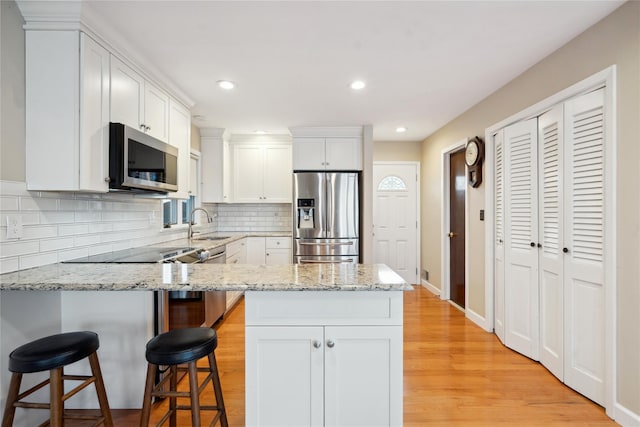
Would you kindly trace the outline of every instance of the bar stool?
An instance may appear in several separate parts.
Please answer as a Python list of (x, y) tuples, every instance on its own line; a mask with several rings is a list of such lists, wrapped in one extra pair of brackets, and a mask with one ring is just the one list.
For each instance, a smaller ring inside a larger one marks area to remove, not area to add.
[[(53, 427), (63, 427), (65, 419), (93, 420), (96, 426), (101, 424), (107, 427), (113, 427), (113, 423), (102, 376), (96, 351), (99, 346), (98, 336), (95, 332), (84, 331), (58, 334), (42, 338), (23, 345), (14, 350), (9, 357), (9, 369), (12, 373), (2, 424), (2, 427), (11, 427), (14, 419), (16, 408), (27, 408), (46, 409), (50, 411), (49, 425)], [(65, 415), (64, 402), (92, 383), (95, 384), (96, 391), (101, 413), (99, 416)], [(88, 357), (92, 372), (92, 376), (64, 375), (64, 366)], [(47, 371), (51, 372), (49, 378), (22, 393), (20, 389), (23, 374)], [(47, 385), (50, 384), (50, 403), (25, 402), (24, 398)], [(65, 395), (64, 391), (64, 381), (83, 381)]]
[[(212, 410), (217, 412), (210, 424), (210, 427), (219, 421), (222, 427), (228, 427), (227, 419), (214, 352), (217, 346), (217, 337), (215, 329), (196, 327), (177, 329), (156, 336), (147, 343), (146, 350), (146, 358), (148, 362), (148, 366), (140, 427), (148, 427), (153, 397), (169, 397), (169, 408), (156, 426), (160, 426), (169, 418), (171, 427), (175, 427), (177, 422), (177, 410), (191, 410), (193, 427), (201, 427), (200, 410)], [(200, 405), (200, 395), (211, 380), (216, 400), (216, 405)], [(189, 392), (177, 392), (178, 373), (188, 371), (189, 379)], [(154, 385), (159, 365), (168, 366), (169, 374), (156, 385)], [(207, 355), (209, 364), (208, 368), (196, 368), (197, 361)], [(177, 404), (177, 397), (190, 398), (190, 406)], [(206, 378), (198, 385), (197, 372), (208, 372)], [(170, 389), (165, 391), (165, 386), (168, 381)], [(178, 365), (187, 363), (187, 367), (178, 367)]]

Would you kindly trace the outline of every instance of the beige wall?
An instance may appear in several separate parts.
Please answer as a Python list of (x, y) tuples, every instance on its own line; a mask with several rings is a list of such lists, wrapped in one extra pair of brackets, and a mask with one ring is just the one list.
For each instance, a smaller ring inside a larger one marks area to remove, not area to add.
[[(431, 272), (430, 283), (441, 286), (440, 220), (441, 198), (440, 191), (441, 169), (441, 150), (464, 138), (476, 135), (483, 136), (486, 128), (544, 99), (613, 64), (617, 64), (617, 171), (617, 297), (617, 401), (636, 414), (640, 414), (640, 335), (637, 330), (640, 323), (640, 287), (639, 283), (640, 237), (640, 188), (637, 184), (637, 172), (640, 166), (640, 57), (640, 2), (629, 2), (487, 98), (442, 128), (422, 143), (422, 266)], [(484, 316), (484, 247), (485, 243), (484, 224), (478, 220), (478, 211), (484, 208), (484, 184), (479, 189), (470, 189), (470, 295), (468, 306), (476, 313)]]
[(421, 142), (406, 141), (384, 142), (374, 142), (373, 161), (421, 161)]
[(24, 147), (25, 135), (25, 76), (24, 31), (22, 30), (23, 18), (14, 1), (0, 1), (1, 14), (0, 37), (0, 55), (1, 59), (0, 86), (0, 180), (25, 181), (25, 151)]

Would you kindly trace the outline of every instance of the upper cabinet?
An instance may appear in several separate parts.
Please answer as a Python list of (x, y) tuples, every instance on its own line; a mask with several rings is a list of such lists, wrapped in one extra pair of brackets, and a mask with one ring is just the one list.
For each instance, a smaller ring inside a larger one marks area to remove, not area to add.
[[(77, 2), (70, 8), (63, 2), (34, 2), (17, 0), (17, 4), (25, 19), (25, 47), (26, 183), (29, 190), (52, 191), (107, 192), (109, 187), (109, 122), (123, 123), (179, 148), (179, 191), (171, 197), (188, 198), (190, 145), (190, 110), (171, 97), (165, 89), (173, 86), (166, 82), (164, 88), (149, 80), (144, 73), (114, 55), (116, 48), (82, 24), (83, 2)], [(174, 88), (170, 92), (181, 98), (186, 97)], [(56, 165), (55, 173), (50, 172), (52, 163)]]
[(200, 128), (201, 138), (202, 192), (202, 203), (227, 203), (231, 202), (230, 171), (231, 167), (228, 135), (223, 128)]
[(362, 138), (362, 129), (358, 127), (351, 127), (347, 128), (290, 128), (293, 138), (293, 170), (299, 171), (312, 170), (362, 170), (363, 161)]
[(170, 96), (152, 83), (147, 81), (130, 67), (112, 55), (111, 60), (111, 121), (122, 123), (134, 128), (139, 129), (164, 142), (169, 142), (169, 120)]
[(190, 149), (190, 137), (191, 133), (190, 114), (189, 110), (181, 104), (173, 99), (170, 99), (169, 106), (169, 143), (178, 149), (178, 191), (174, 193), (170, 193), (169, 197), (173, 198), (188, 199), (191, 194), (190, 169), (191, 160)]
[[(108, 192), (109, 71), (109, 52), (86, 34), (75, 30), (61, 31), (25, 31), (26, 57), (26, 180), (28, 190)], [(56, 165), (54, 173), (51, 165)]]
[(267, 144), (233, 144), (233, 201), (237, 203), (291, 203), (292, 185), (291, 144), (286, 143), (269, 143)]

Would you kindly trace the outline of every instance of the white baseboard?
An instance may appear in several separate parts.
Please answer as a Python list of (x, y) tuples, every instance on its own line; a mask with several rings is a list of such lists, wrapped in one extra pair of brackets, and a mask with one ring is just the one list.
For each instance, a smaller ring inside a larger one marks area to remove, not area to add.
[(618, 403), (616, 403), (614, 407), (614, 418), (616, 422), (624, 427), (636, 427), (640, 426), (640, 414), (635, 413)]
[(489, 326), (486, 318), (481, 316), (477, 313), (467, 307), (465, 310), (465, 314), (467, 318), (479, 326), (486, 331), (493, 333), (493, 328), (490, 324)]
[(440, 296), (441, 294), (441, 290), (427, 281), (422, 279), (421, 281), (421, 285), (435, 295)]

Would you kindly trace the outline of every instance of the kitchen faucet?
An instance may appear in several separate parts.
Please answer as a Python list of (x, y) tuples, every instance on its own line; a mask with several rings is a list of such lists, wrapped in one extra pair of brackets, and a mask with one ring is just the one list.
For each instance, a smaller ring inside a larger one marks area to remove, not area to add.
[(206, 215), (207, 219), (207, 223), (211, 223), (212, 222), (212, 218), (210, 217), (208, 212), (203, 208), (198, 207), (200, 208), (193, 208), (191, 212), (189, 218), (190, 218), (188, 228), (188, 239), (191, 240), (193, 236), (194, 232), (193, 230), (194, 220), (193, 216), (196, 211), (203, 211)]

